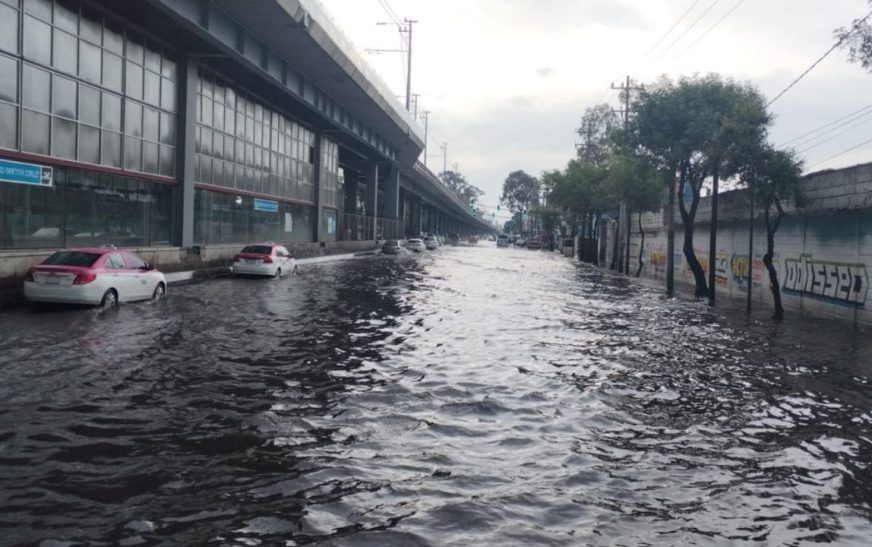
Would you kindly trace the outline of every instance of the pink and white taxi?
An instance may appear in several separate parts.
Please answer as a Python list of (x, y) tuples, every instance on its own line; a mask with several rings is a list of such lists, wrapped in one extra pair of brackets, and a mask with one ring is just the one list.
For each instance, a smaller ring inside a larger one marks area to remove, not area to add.
[(248, 245), (233, 257), (232, 273), (239, 275), (250, 275), (280, 277), (285, 274), (293, 274), (297, 272), (296, 261), (285, 246), (269, 243), (253, 245)]
[(28, 271), (24, 283), (24, 297), (33, 302), (97, 305), (114, 308), (118, 303), (142, 300), (159, 300), (166, 295), (167, 283), (164, 275), (135, 254), (112, 247), (70, 249), (56, 252)]

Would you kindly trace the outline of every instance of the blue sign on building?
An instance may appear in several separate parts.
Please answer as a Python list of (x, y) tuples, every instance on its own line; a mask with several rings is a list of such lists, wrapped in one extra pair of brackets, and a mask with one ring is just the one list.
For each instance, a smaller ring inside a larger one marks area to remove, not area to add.
[(278, 202), (270, 200), (255, 198), (253, 201), (254, 210), (258, 211), (276, 213), (278, 212)]
[(39, 165), (5, 160), (0, 160), (0, 181), (5, 182), (31, 185), (49, 187), (53, 186), (53, 168)]

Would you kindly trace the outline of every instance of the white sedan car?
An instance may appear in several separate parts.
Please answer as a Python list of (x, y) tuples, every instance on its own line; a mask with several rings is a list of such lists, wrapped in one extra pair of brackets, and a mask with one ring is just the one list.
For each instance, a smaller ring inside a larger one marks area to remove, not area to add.
[(431, 235), (424, 238), (424, 243), (427, 250), (436, 250), (440, 247), (440, 243), (436, 237)]
[(279, 277), (285, 274), (293, 274), (297, 272), (296, 261), (284, 246), (268, 243), (266, 244), (248, 245), (239, 253), (234, 256), (231, 271), (237, 275), (249, 275)]
[(426, 250), (425, 243), (420, 239), (414, 238), (408, 240), (405, 245), (407, 249), (413, 252), (422, 252)]
[(31, 302), (96, 305), (115, 307), (120, 302), (143, 300), (159, 300), (166, 295), (167, 283), (164, 275), (135, 254), (110, 247), (72, 249), (55, 252), (38, 265), (29, 269), (24, 282), (24, 296)]

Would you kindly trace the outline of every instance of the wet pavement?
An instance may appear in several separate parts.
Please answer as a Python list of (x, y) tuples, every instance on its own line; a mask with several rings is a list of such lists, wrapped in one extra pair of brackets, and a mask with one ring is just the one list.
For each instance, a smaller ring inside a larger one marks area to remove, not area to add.
[(762, 312), (749, 324), (740, 312), (709, 310), (704, 304), (664, 299), (660, 289), (616, 277), (547, 253), (497, 248), (484, 243), (413, 257), (377, 257), (303, 267), (301, 275), (281, 280), (224, 279), (172, 288), (165, 302), (124, 306), (115, 311), (14, 309), (0, 314), (0, 545), (109, 545), (733, 545), (868, 544), (872, 531), (872, 339), (844, 324), (794, 318), (773, 327)]

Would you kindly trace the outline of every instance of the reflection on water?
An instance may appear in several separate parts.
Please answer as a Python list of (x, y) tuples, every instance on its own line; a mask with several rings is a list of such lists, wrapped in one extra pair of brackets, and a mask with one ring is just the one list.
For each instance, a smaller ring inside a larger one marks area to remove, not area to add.
[(485, 246), (448, 249), (419, 257), (373, 258), (306, 268), (300, 276), (278, 281), (228, 279), (176, 288), (163, 303), (125, 306), (116, 312), (17, 310), (0, 315), (0, 537), (9, 545), (41, 542), (126, 544), (523, 545), (616, 545), (865, 543), (870, 534), (872, 403), (869, 386), (872, 346), (865, 334), (839, 325), (793, 319), (781, 326), (718, 313), (701, 304), (664, 300), (659, 291), (545, 253)]

